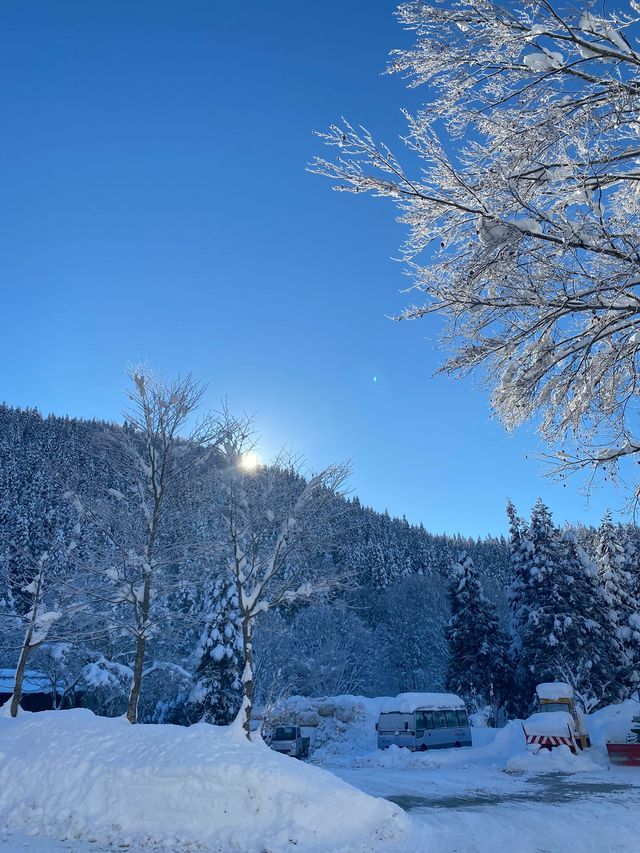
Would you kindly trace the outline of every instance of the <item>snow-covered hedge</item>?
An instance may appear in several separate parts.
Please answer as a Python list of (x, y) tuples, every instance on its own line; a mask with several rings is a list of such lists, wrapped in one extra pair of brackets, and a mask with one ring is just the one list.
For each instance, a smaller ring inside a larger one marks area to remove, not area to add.
[(328, 772), (273, 752), (263, 743), (248, 743), (237, 730), (200, 724), (188, 728), (166, 725), (130, 725), (124, 718), (99, 718), (86, 709), (21, 715), (16, 719), (0, 716), (0, 824), (49, 836), (92, 838), (102, 842), (131, 843), (157, 843), (177, 849), (184, 845), (203, 845), (209, 853), (234, 850), (252, 853), (295, 850), (328, 853), (335, 850), (374, 851), (380, 843), (403, 838), (409, 824), (402, 810), (388, 801), (367, 796)]

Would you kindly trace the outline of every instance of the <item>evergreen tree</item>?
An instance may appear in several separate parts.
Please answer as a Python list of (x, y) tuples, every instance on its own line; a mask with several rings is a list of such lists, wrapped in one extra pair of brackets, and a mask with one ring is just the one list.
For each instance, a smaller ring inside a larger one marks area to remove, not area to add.
[(507, 646), (507, 638), (500, 628), (494, 608), (484, 595), (477, 571), (470, 556), (463, 552), (452, 568), (450, 586), (451, 616), (446, 631), (450, 654), (446, 683), (448, 689), (462, 696), (478, 708), (491, 705), (493, 709), (492, 717), (494, 724), (500, 707), (506, 698), (509, 672)]
[(243, 669), (241, 631), (237, 592), (232, 578), (221, 578), (216, 583), (210, 601), (205, 625), (196, 654), (196, 665), (193, 676), (193, 683), (188, 699), (188, 715), (191, 720), (198, 719), (217, 725), (229, 725), (238, 713), (242, 699), (242, 675)]
[(626, 683), (629, 690), (633, 689), (640, 680), (638, 669), (640, 663), (638, 645), (640, 634), (638, 630), (638, 602), (634, 595), (634, 584), (632, 576), (627, 570), (627, 557), (618, 532), (612, 521), (611, 513), (607, 511), (598, 530), (596, 542), (596, 557), (598, 576), (604, 596), (609, 608), (609, 615), (621, 644), (622, 653), (619, 665), (621, 677)]
[(517, 692), (522, 712), (530, 704), (537, 684), (546, 681), (565, 681), (572, 685), (587, 710), (604, 701), (611, 701), (620, 698), (619, 664), (621, 647), (605, 600), (598, 586), (595, 569), (578, 544), (575, 535), (569, 532), (562, 535), (553, 524), (549, 510), (539, 499), (533, 509), (530, 524), (526, 531), (521, 523), (516, 523), (514, 510), (510, 512), (512, 523), (512, 551), (515, 557), (511, 600), (514, 616)]
[(553, 524), (548, 507), (539, 498), (532, 511), (526, 552), (529, 558), (526, 564), (525, 586), (522, 595), (527, 611), (526, 620), (521, 624), (520, 651), (517, 669), (518, 679), (525, 696), (532, 697), (537, 684), (546, 680), (556, 680), (556, 676), (551, 676), (553, 653), (559, 641), (555, 633), (557, 610), (557, 592), (556, 585), (562, 558), (559, 534)]
[(566, 531), (563, 538), (565, 551), (556, 586), (558, 610), (553, 629), (558, 642), (554, 661), (557, 677), (572, 685), (585, 710), (590, 711), (601, 703), (619, 701), (625, 691), (619, 679), (619, 663), (622, 649), (610, 616), (609, 608), (598, 583), (596, 567), (579, 545), (574, 532)]
[(529, 600), (530, 580), (529, 564), (531, 560), (531, 550), (527, 527), (525, 521), (517, 515), (515, 507), (512, 502), (508, 500), (506, 509), (509, 520), (509, 540), (508, 544), (510, 567), (510, 582), (508, 592), (508, 597), (511, 610), (511, 655), (515, 660), (519, 657), (523, 635), (528, 622), (530, 609), (534, 602)]

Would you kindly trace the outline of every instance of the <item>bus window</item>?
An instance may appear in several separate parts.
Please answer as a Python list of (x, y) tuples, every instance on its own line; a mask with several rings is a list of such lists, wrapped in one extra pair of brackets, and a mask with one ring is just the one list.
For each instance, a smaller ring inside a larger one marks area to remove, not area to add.
[(433, 716), (433, 712), (429, 711), (418, 711), (416, 717), (416, 726), (418, 730), (431, 730), (435, 728)]
[(458, 722), (459, 726), (467, 726), (469, 725), (467, 716), (466, 712), (462, 710), (457, 710)]
[(458, 722), (457, 711), (448, 710), (445, 712), (446, 716), (447, 728), (454, 728), (458, 727)]
[(439, 710), (433, 712), (434, 720), (434, 728), (446, 728), (447, 723), (446, 722), (446, 717), (444, 711)]

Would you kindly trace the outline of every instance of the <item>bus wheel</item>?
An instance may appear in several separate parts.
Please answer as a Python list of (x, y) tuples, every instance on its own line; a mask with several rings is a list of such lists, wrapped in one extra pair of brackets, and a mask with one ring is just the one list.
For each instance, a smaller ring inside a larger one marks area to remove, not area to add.
[(456, 741), (454, 746), (457, 748), (459, 748), (461, 747), (461, 743), (460, 741)]
[(425, 752), (423, 751), (427, 751), (427, 745), (423, 743), (420, 747), (420, 751)]

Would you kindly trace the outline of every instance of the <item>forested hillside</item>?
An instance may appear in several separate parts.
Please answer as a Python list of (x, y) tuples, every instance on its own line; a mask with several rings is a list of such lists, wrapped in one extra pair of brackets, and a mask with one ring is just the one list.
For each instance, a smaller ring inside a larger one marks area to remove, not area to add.
[[(508, 571), (506, 542), (500, 538), (477, 541), (433, 535), (423, 528), (362, 506), (356, 498), (343, 501), (330, 549), (323, 559), (350, 568), (350, 583), (319, 604), (281, 608), (258, 621), (256, 638), (258, 691), (271, 695), (286, 691), (320, 693), (358, 692), (375, 693), (442, 687), (447, 655), (443, 627), (448, 616), (447, 575), (453, 556), (464, 549), (472, 554), (490, 593), (498, 598), (504, 610), (504, 589)], [(70, 537), (75, 541), (73, 560), (103, 572), (113, 555), (88, 519), (79, 517), (69, 493), (81, 495), (87, 506), (100, 506), (125, 486), (115, 481), (106, 434), (119, 428), (99, 422), (49, 416), (2, 406), (0, 410), (0, 577), (24, 577), (45, 551), (50, 562), (69, 560), (66, 549)], [(171, 590), (181, 614), (164, 621), (161, 632), (152, 638), (152, 658), (159, 667), (146, 677), (142, 697), (143, 717), (150, 719), (192, 690), (192, 676), (201, 655), (201, 636), (211, 621), (212, 596), (218, 606), (222, 592), (216, 585), (216, 568), (209, 557), (190, 557), (190, 567), (176, 567), (176, 577), (193, 579)], [(77, 682), (86, 702), (108, 712), (121, 713), (130, 661), (113, 629), (106, 634), (96, 626), (85, 631), (78, 647), (66, 628), (61, 643), (46, 643), (37, 652), (32, 665), (58, 674), (61, 680)], [(212, 513), (189, 519), (189, 489), (183, 500), (183, 516), (174, 523), (200, 526), (206, 540), (224, 536)], [(3, 666), (14, 666), (20, 639), (9, 617), (1, 621)], [(215, 503), (216, 459), (207, 466), (206, 482)], [(202, 471), (194, 472), (190, 490), (202, 489)], [(2, 598), (6, 613), (10, 599), (22, 593), (14, 591)]]
[[(251, 651), (256, 701), (266, 704), (289, 693), (387, 695), (405, 691), (455, 689), (479, 706), (526, 708), (536, 679), (561, 678), (571, 682), (588, 707), (628, 695), (639, 679), (638, 529), (615, 527), (607, 516), (600, 529), (558, 530), (544, 504), (537, 503), (529, 524), (509, 504), (510, 540), (439, 536), (331, 492), (315, 547), (295, 553), (283, 569), (285, 575), (305, 580), (278, 587), (273, 601), (255, 606), (255, 629), (244, 645), (238, 579), (230, 575), (224, 556), (231, 546), (224, 506), (224, 459), (216, 445), (188, 466), (158, 533), (157, 578), (142, 619), (144, 595), (138, 572), (146, 521), (135, 517), (136, 480), (114, 456), (117, 447), (140, 436), (133, 427), (55, 417), (4, 407), (0, 407), (0, 632), (0, 666), (15, 668), (29, 616), (40, 606), (29, 665), (47, 674), (63, 702), (73, 699), (106, 714), (123, 714), (136, 663), (132, 638), (144, 636), (146, 652), (139, 705), (141, 719), (187, 723), (203, 718), (226, 723), (239, 710), (248, 647)], [(257, 515), (266, 522), (250, 535), (277, 543), (279, 534), (266, 529), (305, 488), (305, 480), (285, 466), (238, 473), (249, 493), (268, 496)], [(177, 451), (188, 461), (191, 446), (185, 442)], [(47, 574), (48, 598), (39, 590)], [(309, 581), (317, 594), (306, 595)]]

